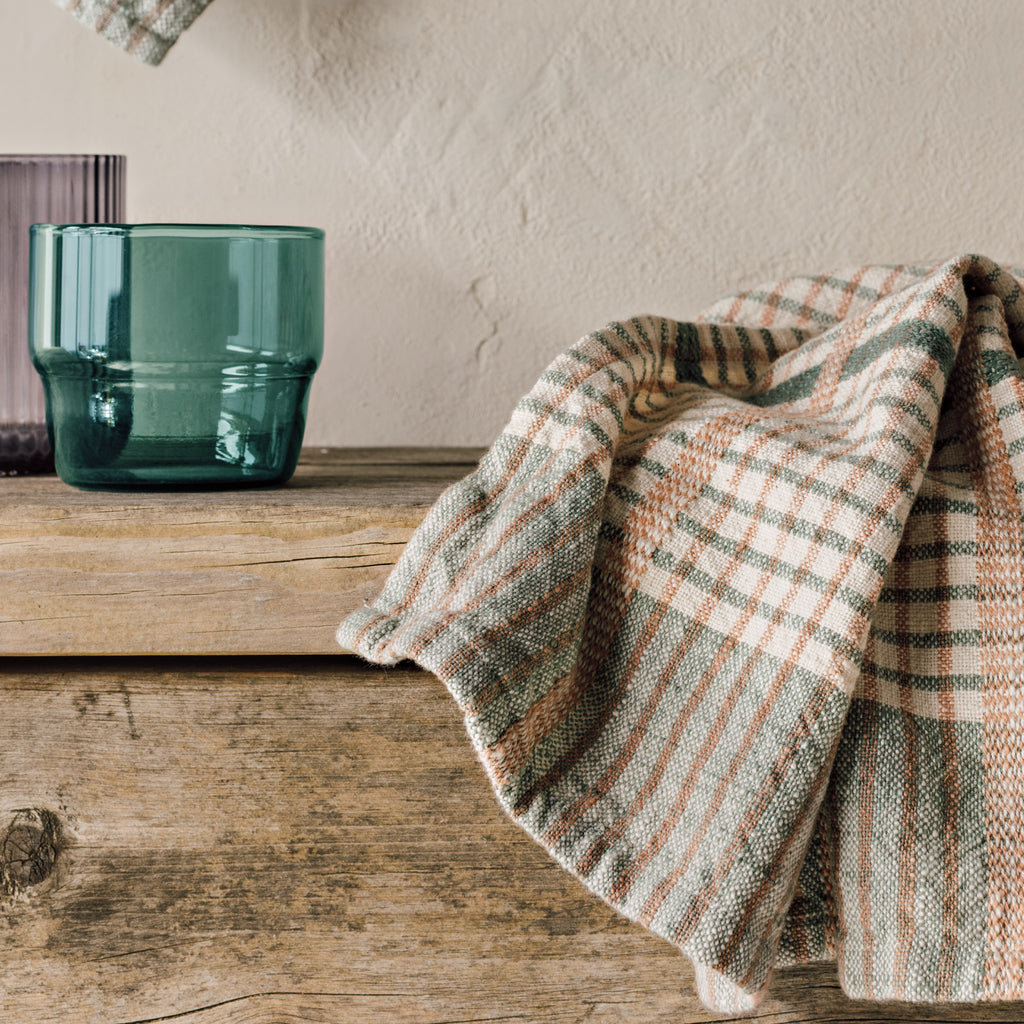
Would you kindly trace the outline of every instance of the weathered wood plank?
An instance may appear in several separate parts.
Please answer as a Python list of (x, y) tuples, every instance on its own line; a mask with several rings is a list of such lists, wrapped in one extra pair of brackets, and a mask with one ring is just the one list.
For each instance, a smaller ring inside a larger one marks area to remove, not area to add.
[(292, 482), (279, 489), (212, 492), (87, 492), (68, 487), (55, 477), (0, 477), (0, 655), (98, 655), (335, 653), (334, 632), (342, 616), (377, 593), (406, 541), (444, 487), (470, 472), (482, 452), (478, 449), (323, 449), (305, 452)]
[[(476, 1020), (546, 1024), (676, 1024), (715, 1020), (693, 998), (690, 971), (681, 955), (591, 896), (501, 813), (469, 744), (454, 704), (434, 677), (412, 669), (379, 670), (339, 657), (307, 659), (7, 659), (0, 669), (0, 1020), (29, 1024), (114, 1024), (171, 1019), (188, 1024), (421, 1024)], [(781, 1024), (844, 1021), (1021, 1021), (1024, 1005), (921, 1007), (851, 1003), (838, 991), (833, 967), (820, 966), (781, 972), (759, 1021)]]

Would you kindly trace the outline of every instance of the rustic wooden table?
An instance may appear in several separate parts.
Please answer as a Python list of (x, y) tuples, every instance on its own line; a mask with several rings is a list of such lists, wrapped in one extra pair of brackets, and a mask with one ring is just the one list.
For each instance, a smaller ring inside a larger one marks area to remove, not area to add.
[[(439, 682), (419, 669), (375, 669), (335, 650), (333, 632), (341, 617), (377, 590), (403, 544), (443, 486), (471, 470), (476, 450), (308, 451), (291, 485), (274, 491), (94, 495), (69, 489), (53, 477), (0, 479), (0, 933), (0, 1023), (5, 1024), (243, 1024), (387, 1024), (465, 1021), (612, 1024), (672, 1024), (716, 1020), (693, 998), (691, 970), (679, 954), (590, 895), (501, 813), (469, 745), (457, 710)], [(849, 1002), (837, 987), (834, 966), (781, 971), (758, 1019), (765, 1022), (908, 1021), (1022, 1021), (1024, 1005), (921, 1007)]]

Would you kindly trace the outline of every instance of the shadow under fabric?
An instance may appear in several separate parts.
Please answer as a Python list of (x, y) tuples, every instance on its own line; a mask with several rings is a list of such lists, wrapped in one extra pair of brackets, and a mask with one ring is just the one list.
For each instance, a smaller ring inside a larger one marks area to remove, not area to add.
[(469, 734), (506, 812), (595, 894), (674, 944), (693, 961), (700, 997), (715, 1010), (741, 1014), (759, 1004), (774, 966), (834, 958), (844, 987), (853, 998), (970, 1002), (1024, 997), (1024, 654), (1024, 372), (1024, 300), (1018, 274), (970, 254), (933, 266), (875, 266), (781, 281), (722, 301), (692, 324), (645, 316), (590, 334), (552, 363), (473, 474), (444, 493), (413, 537), (378, 600), (341, 623), (339, 643), (374, 663), (413, 659), (443, 680), (465, 714)]
[(147, 64), (158, 65), (181, 34), (213, 0), (52, 0), (56, 5), (72, 13), (77, 19), (113, 44)]

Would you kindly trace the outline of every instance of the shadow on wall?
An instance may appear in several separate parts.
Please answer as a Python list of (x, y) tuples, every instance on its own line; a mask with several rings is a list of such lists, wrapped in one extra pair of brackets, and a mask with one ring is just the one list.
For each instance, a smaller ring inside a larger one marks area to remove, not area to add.
[(254, 91), (276, 105), (285, 100), (302, 120), (333, 132), (343, 131), (368, 163), (373, 163), (412, 113), (424, 85), (420, 80), (422, 59), (446, 27), (436, 7), (395, 0), (241, 0), (217, 0), (203, 15), (203, 31), (183, 40), (179, 45), (203, 47), (215, 53), (218, 63), (235, 69)]

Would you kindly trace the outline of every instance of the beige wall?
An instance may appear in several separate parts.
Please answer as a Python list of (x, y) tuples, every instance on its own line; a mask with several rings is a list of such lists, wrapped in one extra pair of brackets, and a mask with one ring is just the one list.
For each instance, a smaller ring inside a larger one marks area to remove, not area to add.
[(685, 319), (721, 295), (770, 277), (866, 261), (924, 260), (970, 250), (1007, 262), (1024, 262), (1024, 142), (1018, 108), (1024, 89), (1024, 3), (1014, 0), (720, 2), (589, 0), (215, 0), (156, 70), (142, 65), (100, 40), (46, 0), (0, 0), (0, 149), (9, 152), (124, 152), (128, 157), (128, 219), (313, 224), (328, 231), (327, 352), (314, 389), (307, 441), (314, 444), (488, 443), (554, 354), (610, 319), (648, 311)]

